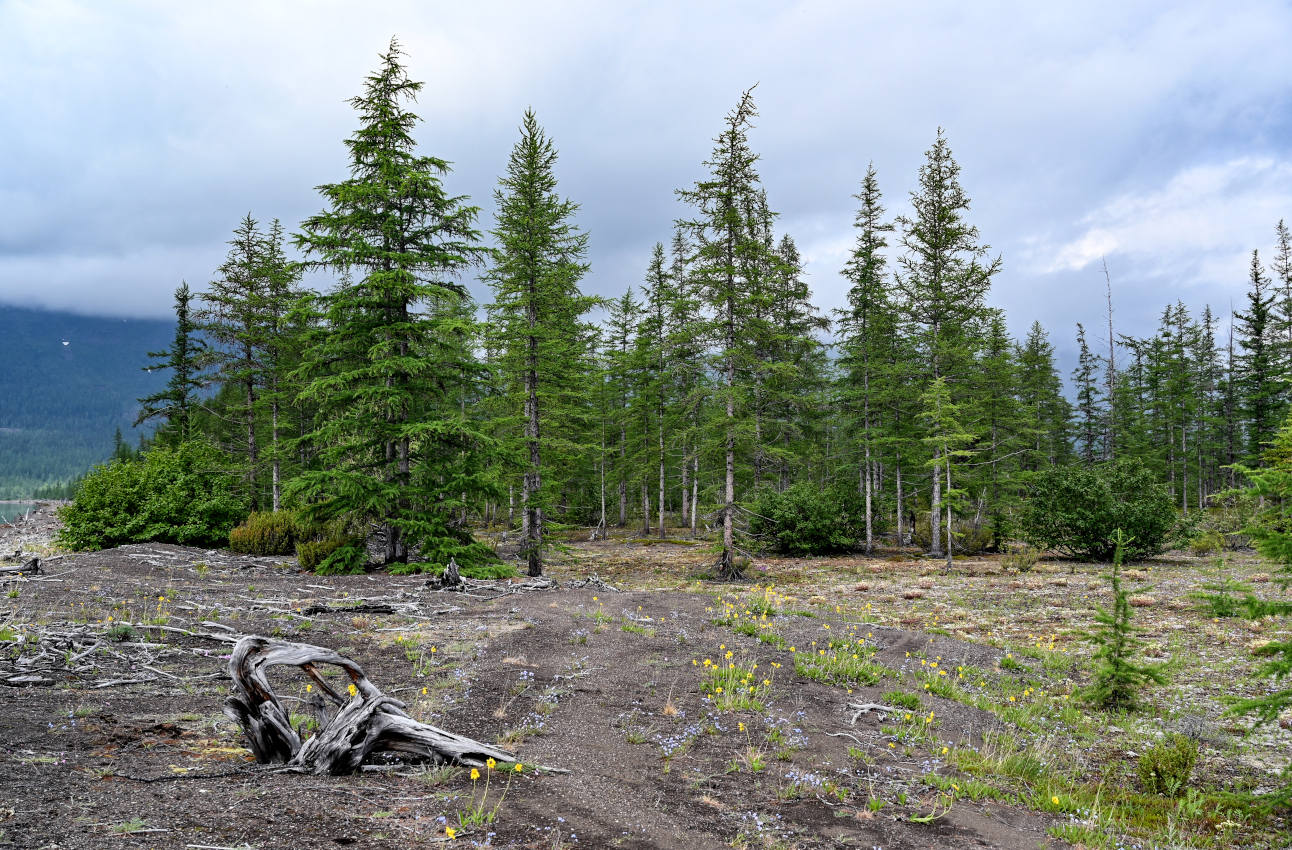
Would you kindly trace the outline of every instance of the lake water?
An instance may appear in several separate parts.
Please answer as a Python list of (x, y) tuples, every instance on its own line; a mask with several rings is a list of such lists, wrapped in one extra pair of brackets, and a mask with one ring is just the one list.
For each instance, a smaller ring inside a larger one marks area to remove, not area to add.
[(34, 508), (35, 503), (29, 502), (0, 502), (0, 524), (8, 522), (13, 518), (25, 515), (30, 509)]

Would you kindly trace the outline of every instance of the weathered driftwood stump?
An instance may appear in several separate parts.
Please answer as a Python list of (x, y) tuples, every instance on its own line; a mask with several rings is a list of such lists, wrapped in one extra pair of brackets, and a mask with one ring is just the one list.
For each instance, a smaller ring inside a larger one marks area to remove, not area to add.
[[(281, 764), (315, 774), (344, 774), (356, 772), (370, 754), (383, 751), (468, 766), (485, 766), (487, 760), (512, 761), (515, 755), (497, 748), (412, 719), (404, 710), (405, 704), (384, 694), (371, 683), (356, 663), (326, 648), (247, 635), (236, 643), (228, 666), (236, 692), (225, 701), (224, 713), (241, 726), (258, 763)], [(319, 724), (314, 736), (305, 739), (303, 730), (293, 729), (287, 713), (265, 677), (270, 666), (297, 666), (311, 678), (321, 696), (306, 704)], [(353, 696), (340, 695), (319, 674), (316, 666), (328, 664), (343, 669), (354, 688)]]

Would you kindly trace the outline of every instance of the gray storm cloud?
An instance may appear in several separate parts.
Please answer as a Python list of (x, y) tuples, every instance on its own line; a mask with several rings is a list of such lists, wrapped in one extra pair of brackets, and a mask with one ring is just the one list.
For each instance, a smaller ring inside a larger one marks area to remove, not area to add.
[(1127, 331), (1145, 331), (1166, 301), (1225, 306), (1244, 289), (1246, 251), (1268, 247), (1278, 217), (1292, 218), (1291, 10), (1284, 3), (1247, 3), (1241, 16), (1220, 4), (856, 4), (473, 4), (456, 9), (412, 3), (336, 4), (87, 4), (0, 2), (0, 91), (7, 131), (0, 135), (0, 302), (115, 315), (165, 316), (180, 279), (201, 288), (241, 214), (281, 218), (289, 228), (320, 207), (314, 186), (344, 176), (343, 140), (355, 123), (348, 104), (392, 33), (401, 38), (414, 76), (427, 82), (419, 107), (424, 150), (455, 162), (448, 186), (482, 206), (486, 228), (493, 189), (525, 106), (533, 106), (560, 149), (561, 189), (581, 205), (580, 223), (591, 233), (591, 291), (613, 295), (641, 279), (652, 243), (668, 239), (673, 219), (683, 214), (671, 191), (695, 180), (725, 111), (755, 81), (760, 117), (752, 137), (779, 226), (801, 243), (818, 304), (828, 310), (844, 302), (838, 271), (850, 246), (853, 194), (868, 162), (874, 161), (891, 210), (899, 213), (937, 126), (946, 126), (982, 235), (1006, 260), (992, 300), (1007, 309), (1016, 332), (1038, 318), (1063, 342), (1074, 321), (1099, 317), (1103, 287), (1098, 259), (1107, 256), (1118, 286), (1118, 314)]

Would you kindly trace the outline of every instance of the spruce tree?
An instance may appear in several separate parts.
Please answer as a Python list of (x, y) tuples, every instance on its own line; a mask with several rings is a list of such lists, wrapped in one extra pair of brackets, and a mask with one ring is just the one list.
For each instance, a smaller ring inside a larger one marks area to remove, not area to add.
[(201, 362), (207, 347), (198, 334), (198, 328), (191, 314), (192, 293), (185, 281), (174, 292), (174, 309), (176, 317), (176, 328), (171, 346), (162, 352), (148, 352), (151, 363), (141, 368), (148, 372), (158, 368), (170, 369), (170, 376), (166, 388), (160, 392), (138, 400), (141, 408), (133, 425), (157, 418), (165, 419), (164, 426), (157, 436), (164, 443), (182, 443), (190, 438), (194, 395), (204, 384)]
[(393, 38), (376, 71), (367, 77), (363, 94), (351, 99), (361, 126), (345, 143), (350, 155), (350, 178), (318, 187), (329, 208), (305, 221), (295, 240), (309, 266), (340, 272), (342, 279), (321, 301), (327, 329), (315, 337), (301, 372), (308, 380), (299, 398), (317, 406), (317, 425), (306, 437), (316, 460), (288, 488), (319, 519), (342, 516), (379, 525), (385, 537), (384, 562), (408, 562), (410, 545), (420, 546), (423, 558), (447, 562), (450, 557), (473, 559), (482, 555), (460, 520), (464, 500), (488, 492), (482, 453), (485, 436), (463, 411), (462, 396), (479, 375), (472, 353), (478, 335), (465, 290), (454, 278), (483, 258), (474, 224), (479, 210), (445, 191), (441, 178), (451, 170), (445, 160), (417, 154), (412, 133), (420, 119), (406, 107), (423, 85), (410, 79)]
[(495, 191), (496, 225), (492, 232), (499, 245), (486, 275), (495, 295), (489, 310), (497, 329), (501, 371), (508, 386), (514, 388), (513, 416), (519, 406), (523, 450), (520, 457), (524, 472), (521, 495), (526, 531), (522, 552), (530, 576), (542, 575), (545, 518), (553, 513), (555, 481), (544, 486), (544, 456), (549, 467), (557, 456), (582, 451), (574, 439), (582, 430), (591, 369), (587, 345), (589, 329), (580, 319), (597, 301), (581, 293), (577, 284), (586, 271), (587, 236), (572, 222), (578, 205), (558, 195), (554, 170), (558, 152), (529, 109), (522, 118), (521, 135), (510, 155), (506, 172)]

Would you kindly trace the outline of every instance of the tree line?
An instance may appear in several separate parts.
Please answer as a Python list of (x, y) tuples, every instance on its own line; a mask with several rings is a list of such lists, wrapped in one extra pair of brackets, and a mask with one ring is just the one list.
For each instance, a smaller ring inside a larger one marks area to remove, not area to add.
[[(478, 229), (479, 208), (448, 190), (449, 164), (417, 151), (413, 105), (419, 91), (393, 41), (353, 104), (360, 126), (347, 140), (349, 175), (318, 188), (325, 206), (294, 233), (248, 216), (234, 230), (227, 257), (204, 294), (177, 289), (175, 340), (151, 360), (170, 369), (167, 388), (142, 400), (141, 420), (158, 419), (157, 443), (210, 439), (223, 449), (252, 510), (292, 508), (322, 523), (346, 519), (380, 528), (385, 562), (472, 560), (485, 552), (469, 533), (479, 523), (515, 529), (529, 573), (540, 574), (554, 534), (569, 526), (639, 526), (641, 534), (712, 531), (720, 536), (719, 576), (738, 576), (755, 497), (799, 484), (856, 498), (863, 506), (857, 545), (870, 553), (884, 537), (922, 546), (937, 557), (1007, 542), (1031, 475), (1056, 466), (1132, 458), (1153, 469), (1186, 511), (1236, 484), (1234, 463), (1254, 463), (1286, 414), (1292, 369), (1292, 253), (1283, 223), (1270, 267), (1253, 253), (1248, 302), (1222, 338), (1210, 308), (1196, 319), (1180, 304), (1166, 308), (1158, 332), (1144, 339), (1113, 335), (1110, 283), (1108, 353), (1093, 352), (1079, 324), (1074, 403), (1068, 402), (1048, 334), (1037, 322), (1017, 341), (987, 297), (1002, 262), (980, 235), (946, 134), (939, 130), (916, 176), (907, 215), (889, 216), (873, 164), (859, 181), (853, 248), (841, 272), (849, 286), (846, 306), (827, 316), (813, 305), (798, 246), (778, 225), (750, 138), (758, 114), (751, 88), (721, 122), (701, 179), (675, 192), (684, 212), (661, 232), (639, 283), (612, 300), (583, 293), (589, 235), (577, 223), (578, 204), (558, 191), (555, 144), (529, 110), (495, 191), (491, 239)], [(477, 306), (461, 280), (472, 272), (489, 284), (493, 300)], [(305, 270), (327, 272), (335, 282), (323, 293), (301, 284)]]

